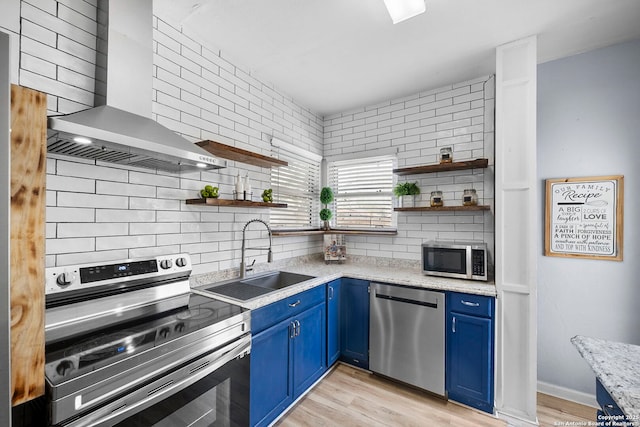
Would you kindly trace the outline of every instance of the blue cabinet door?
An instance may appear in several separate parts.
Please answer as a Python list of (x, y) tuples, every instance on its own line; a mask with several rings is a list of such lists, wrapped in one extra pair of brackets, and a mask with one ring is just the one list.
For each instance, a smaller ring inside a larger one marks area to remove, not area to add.
[(341, 284), (340, 321), (341, 360), (353, 365), (366, 369), (369, 367), (369, 290), (369, 282), (363, 280), (344, 278)]
[(287, 319), (275, 325), (252, 337), (250, 388), (250, 425), (255, 426), (266, 426), (293, 402), (293, 383), (290, 370), (291, 352), (291, 336), (293, 330), (291, 320)]
[(292, 359), (293, 379), (294, 384), (293, 388), (294, 398), (295, 399), (314, 383), (326, 370), (326, 314), (325, 303), (316, 306), (294, 317), (293, 323), (295, 330), (292, 340), (293, 355)]
[(340, 355), (340, 302), (341, 280), (337, 279), (327, 284), (327, 367), (332, 366), (338, 359)]
[(491, 318), (473, 316), (456, 312), (449, 312), (447, 318), (446, 385), (447, 383), (448, 398), (490, 413), (493, 413), (493, 323)]

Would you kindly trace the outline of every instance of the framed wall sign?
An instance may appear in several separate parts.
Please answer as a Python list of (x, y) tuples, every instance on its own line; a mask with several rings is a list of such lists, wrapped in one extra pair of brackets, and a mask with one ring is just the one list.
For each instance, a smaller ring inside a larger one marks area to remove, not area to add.
[(621, 261), (623, 253), (623, 175), (576, 178), (550, 179), (546, 180), (545, 221), (545, 255)]

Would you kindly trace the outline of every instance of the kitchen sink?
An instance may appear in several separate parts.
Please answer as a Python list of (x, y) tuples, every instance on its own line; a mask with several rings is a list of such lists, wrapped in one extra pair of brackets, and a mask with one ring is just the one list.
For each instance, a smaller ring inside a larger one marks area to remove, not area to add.
[(276, 290), (285, 288), (313, 278), (313, 276), (299, 274), (280, 271), (276, 271), (261, 275), (218, 285), (213, 286), (205, 289), (206, 291), (239, 300), (246, 301), (272, 292)]
[(279, 271), (276, 272), (242, 280), (241, 283), (257, 286), (274, 290), (280, 289), (303, 282), (304, 281), (315, 278), (311, 276), (294, 273)]

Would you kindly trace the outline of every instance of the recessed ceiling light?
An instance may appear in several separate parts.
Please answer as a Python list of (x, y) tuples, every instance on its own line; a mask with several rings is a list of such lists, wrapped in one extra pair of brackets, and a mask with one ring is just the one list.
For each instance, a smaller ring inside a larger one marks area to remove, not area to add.
[(92, 140), (88, 138), (84, 137), (75, 137), (74, 136), (73, 141), (81, 144), (91, 144), (92, 142)]
[(425, 12), (426, 8), (424, 0), (384, 0), (385, 5), (391, 17), (394, 25), (396, 24)]

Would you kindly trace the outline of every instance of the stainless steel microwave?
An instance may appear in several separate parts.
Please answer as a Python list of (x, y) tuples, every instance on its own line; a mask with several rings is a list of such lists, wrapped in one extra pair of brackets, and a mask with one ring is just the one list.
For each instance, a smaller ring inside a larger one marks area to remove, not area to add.
[(480, 242), (465, 242), (455, 243), (431, 241), (422, 244), (422, 270), (423, 274), (428, 275), (448, 277), (472, 280), (488, 281), (487, 266), (487, 248), (486, 243)]

